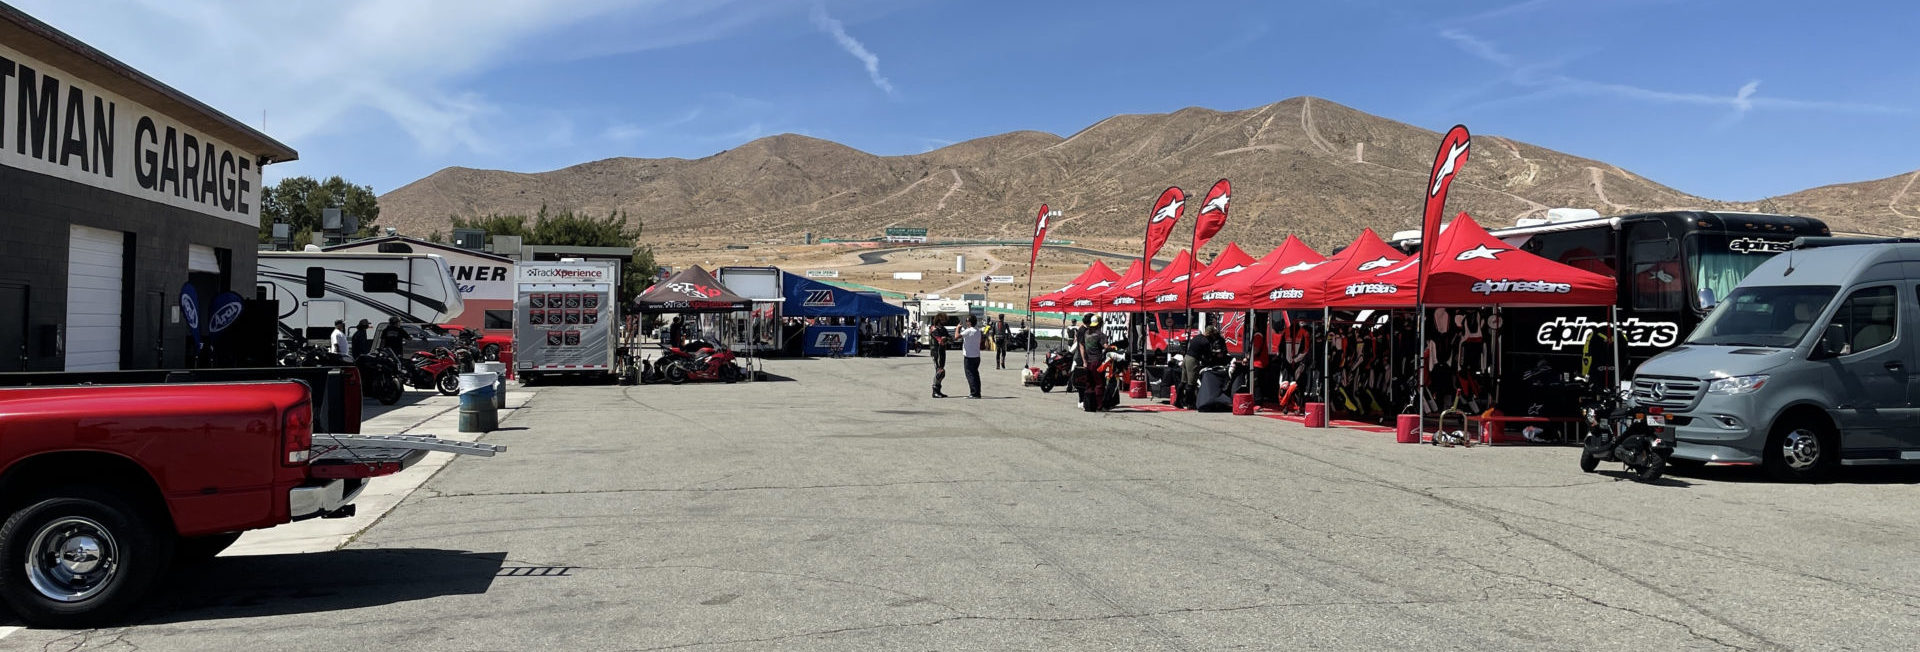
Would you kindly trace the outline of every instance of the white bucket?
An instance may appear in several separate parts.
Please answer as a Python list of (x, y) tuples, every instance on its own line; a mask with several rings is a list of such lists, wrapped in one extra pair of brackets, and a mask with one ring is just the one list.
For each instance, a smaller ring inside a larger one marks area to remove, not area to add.
[(459, 374), (459, 393), (463, 394), (483, 389), (492, 389), (496, 383), (498, 376), (493, 373), (476, 373)]

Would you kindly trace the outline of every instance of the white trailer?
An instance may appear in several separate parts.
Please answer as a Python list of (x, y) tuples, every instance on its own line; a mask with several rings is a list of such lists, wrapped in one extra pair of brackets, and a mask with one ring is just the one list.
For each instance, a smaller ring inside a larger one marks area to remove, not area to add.
[(378, 325), (395, 316), (408, 323), (445, 323), (457, 317), (465, 310), (459, 290), (443, 257), (431, 254), (308, 252), (258, 252), (257, 287), (264, 297), (278, 301), (278, 318), (283, 335), (321, 342), (328, 342), (335, 320), (345, 320), (350, 327), (363, 318)]
[(754, 302), (746, 328), (728, 329), (736, 331), (729, 346), (736, 351), (762, 353), (779, 350), (780, 346), (780, 327), (784, 297), (783, 271), (776, 267), (752, 266), (727, 266), (716, 269), (715, 277), (727, 290)]
[(620, 315), (618, 297), (619, 265), (613, 260), (572, 260), (556, 262), (520, 262), (515, 269), (514, 333), (513, 352), (515, 370), (523, 381), (531, 382), (542, 376), (563, 375), (607, 376), (615, 373)]

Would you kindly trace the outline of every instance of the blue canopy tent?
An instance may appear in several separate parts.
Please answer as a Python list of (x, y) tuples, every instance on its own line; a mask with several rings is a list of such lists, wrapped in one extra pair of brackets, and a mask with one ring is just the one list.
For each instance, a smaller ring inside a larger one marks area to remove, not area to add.
[[(787, 317), (810, 318), (842, 318), (851, 321), (903, 317), (909, 314), (905, 308), (888, 303), (876, 296), (864, 294), (783, 272), (783, 295), (782, 316)], [(858, 340), (861, 332), (856, 325), (808, 325), (802, 345), (802, 353), (808, 355), (833, 354), (852, 355), (860, 351)], [(890, 344), (887, 354), (905, 355), (906, 340), (895, 335), (878, 338)]]

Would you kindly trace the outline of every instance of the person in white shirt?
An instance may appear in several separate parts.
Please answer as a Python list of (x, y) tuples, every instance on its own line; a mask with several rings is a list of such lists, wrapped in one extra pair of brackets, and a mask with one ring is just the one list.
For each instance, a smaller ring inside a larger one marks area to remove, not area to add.
[(968, 325), (961, 333), (963, 347), (964, 369), (969, 386), (970, 393), (968, 398), (977, 399), (981, 398), (981, 382), (979, 372), (981, 357), (982, 333), (978, 326), (978, 317), (969, 316)]
[(332, 332), (330, 352), (342, 359), (351, 359), (351, 345), (344, 320), (336, 320), (334, 332)]

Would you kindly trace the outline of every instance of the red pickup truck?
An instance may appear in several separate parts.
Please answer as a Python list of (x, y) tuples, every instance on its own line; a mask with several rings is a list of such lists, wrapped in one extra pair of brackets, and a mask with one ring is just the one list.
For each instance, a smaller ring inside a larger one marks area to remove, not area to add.
[(370, 478), (397, 473), (434, 450), (490, 455), (502, 447), (404, 436), (314, 434), (311, 394), (301, 381), (48, 386), (0, 389), (0, 596), (24, 622), (39, 626), (76, 627), (110, 620), (141, 600), (173, 563), (209, 559), (234, 542), (242, 532), (308, 518), (352, 516), (352, 503)]

